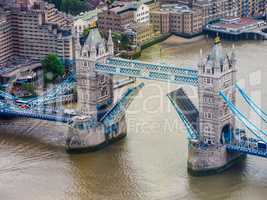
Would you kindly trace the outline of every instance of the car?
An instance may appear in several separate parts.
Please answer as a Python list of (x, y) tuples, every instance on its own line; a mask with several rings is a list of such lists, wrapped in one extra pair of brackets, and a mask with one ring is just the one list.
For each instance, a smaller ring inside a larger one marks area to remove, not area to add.
[(18, 106), (23, 109), (28, 109), (30, 107), (28, 105), (24, 104)]

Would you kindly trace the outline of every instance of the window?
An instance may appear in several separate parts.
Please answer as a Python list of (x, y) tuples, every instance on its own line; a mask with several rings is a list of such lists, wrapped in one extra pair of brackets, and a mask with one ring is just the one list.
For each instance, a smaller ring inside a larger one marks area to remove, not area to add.
[(212, 113), (208, 112), (204, 112), (204, 118), (208, 119), (212, 119)]

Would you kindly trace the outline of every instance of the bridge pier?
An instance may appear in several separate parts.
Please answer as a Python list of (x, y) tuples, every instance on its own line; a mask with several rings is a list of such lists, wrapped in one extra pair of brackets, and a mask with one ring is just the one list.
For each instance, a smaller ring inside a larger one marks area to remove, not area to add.
[(78, 37), (76, 49), (76, 67), (77, 85), (78, 115), (72, 120), (74, 120), (69, 129), (69, 133), (66, 140), (66, 148), (69, 153), (77, 153), (97, 150), (122, 138), (126, 136), (127, 131), (124, 113), (122, 118), (118, 121), (116, 121), (110, 125), (112, 127), (107, 127), (101, 120), (105, 115), (108, 112), (112, 109), (113, 103), (113, 76), (108, 74), (101, 74), (95, 71), (96, 63), (105, 63), (108, 58), (114, 54), (114, 47), (110, 31), (107, 43), (105, 41), (101, 36), (98, 29), (92, 29), (83, 46), (80, 45), (79, 37)]
[(190, 142), (188, 146), (188, 172), (193, 175), (197, 176), (208, 175), (219, 173), (229, 168), (238, 162), (246, 157), (246, 155), (244, 154), (236, 153), (232, 153), (228, 152), (225, 145), (209, 147), (204, 147), (196, 146)]
[(198, 83), (199, 109), (199, 137), (197, 141), (192, 140), (189, 142), (188, 165), (188, 170), (193, 174), (207, 174), (220, 172), (233, 164), (237, 160), (238, 160), (244, 156), (238, 153), (231, 153), (227, 151), (227, 143), (234, 142), (238, 139), (235, 133), (235, 118), (220, 96), (220, 91), (224, 91), (231, 101), (231, 102), (235, 103), (236, 93), (234, 89), (233, 89), (236, 83), (236, 59), (234, 51), (229, 55), (225, 54), (222, 47), (221, 42), (219, 37), (216, 37), (214, 45), (206, 60), (202, 57), (198, 65), (199, 70)]
[(77, 119), (72, 126), (69, 127), (68, 135), (66, 139), (66, 151), (69, 153), (80, 153), (91, 152), (99, 150), (124, 138), (127, 134), (127, 127), (125, 115), (118, 121), (110, 126), (106, 126), (102, 123), (98, 123), (89, 127), (85, 127), (88, 126), (88, 119)]

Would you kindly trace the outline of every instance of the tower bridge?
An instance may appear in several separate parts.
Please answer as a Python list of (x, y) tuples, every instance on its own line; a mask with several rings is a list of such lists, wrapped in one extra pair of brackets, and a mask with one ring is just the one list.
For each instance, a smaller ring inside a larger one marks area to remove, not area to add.
[[(76, 74), (69, 77), (58, 86), (48, 91), (35, 99), (24, 102), (30, 107), (22, 108), (16, 104), (24, 101), (4, 92), (0, 92), (0, 128), (1, 122), (11, 118), (13, 122), (19, 119), (26, 119), (25, 122), (30, 119), (48, 121), (52, 123), (60, 123), (67, 127), (66, 142), (67, 151), (72, 152), (94, 150), (111, 143), (126, 136), (127, 130), (125, 118), (125, 112), (133, 99), (144, 86), (143, 83), (128, 89), (114, 104), (113, 95), (113, 75), (118, 75), (153, 80), (163, 81), (181, 85), (186, 84), (198, 88), (199, 106), (195, 106), (181, 87), (167, 95), (176, 112), (185, 126), (189, 143), (188, 162), (188, 167), (191, 172), (198, 173), (219, 171), (229, 166), (234, 161), (247, 154), (267, 157), (266, 144), (267, 132), (259, 128), (244, 115), (235, 105), (237, 90), (248, 105), (265, 121), (267, 121), (267, 114), (247, 95), (243, 89), (236, 84), (236, 58), (234, 50), (229, 54), (224, 52), (219, 38), (216, 38), (214, 46), (206, 58), (200, 53), (200, 60), (196, 68), (185, 66), (181, 67), (165, 64), (157, 64), (119, 58), (114, 57), (114, 47), (110, 32), (107, 43), (101, 36), (97, 29), (93, 29), (82, 47), (77, 40), (76, 51)], [(46, 104), (53, 102), (60, 102), (60, 99), (76, 86), (78, 97), (78, 108), (75, 114), (67, 114), (60, 108), (46, 109)], [(244, 130), (236, 127), (236, 118), (240, 121), (253, 137), (249, 137)], [(63, 130), (55, 129), (55, 134)]]

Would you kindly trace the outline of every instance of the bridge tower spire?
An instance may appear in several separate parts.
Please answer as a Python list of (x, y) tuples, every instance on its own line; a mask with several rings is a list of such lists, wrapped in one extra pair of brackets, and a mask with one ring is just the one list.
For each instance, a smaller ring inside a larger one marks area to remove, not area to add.
[[(76, 61), (77, 85), (78, 100), (79, 110), (78, 108), (80, 114), (88, 116), (93, 116), (99, 118), (104, 115), (106, 111), (110, 108), (113, 102), (113, 81), (111, 75), (106, 75), (98, 74), (95, 70), (95, 63), (105, 63), (107, 58), (112, 54), (106, 48), (106, 44), (100, 33), (97, 28), (91, 30), (86, 40), (81, 48), (81, 52), (80, 55), (76, 55), (77, 60)], [(75, 52), (78, 53), (78, 51)]]
[(235, 118), (225, 104), (223, 100), (219, 95), (219, 91), (223, 90), (234, 104), (236, 95), (233, 88), (236, 82), (236, 62), (234, 53), (230, 56), (224, 52), (220, 38), (217, 36), (214, 41), (213, 47), (207, 58), (200, 61), (198, 65), (199, 74), (198, 78), (199, 114), (199, 142), (208, 148), (204, 152), (203, 149), (192, 146), (189, 150), (189, 167), (192, 171), (216, 169), (224, 166), (228, 164), (229, 160), (233, 159), (234, 156), (226, 152), (226, 144), (235, 140), (234, 134), (235, 126)]
[(112, 33), (110, 28), (109, 33), (107, 45), (108, 51), (111, 55), (114, 55), (114, 44), (112, 38)]

